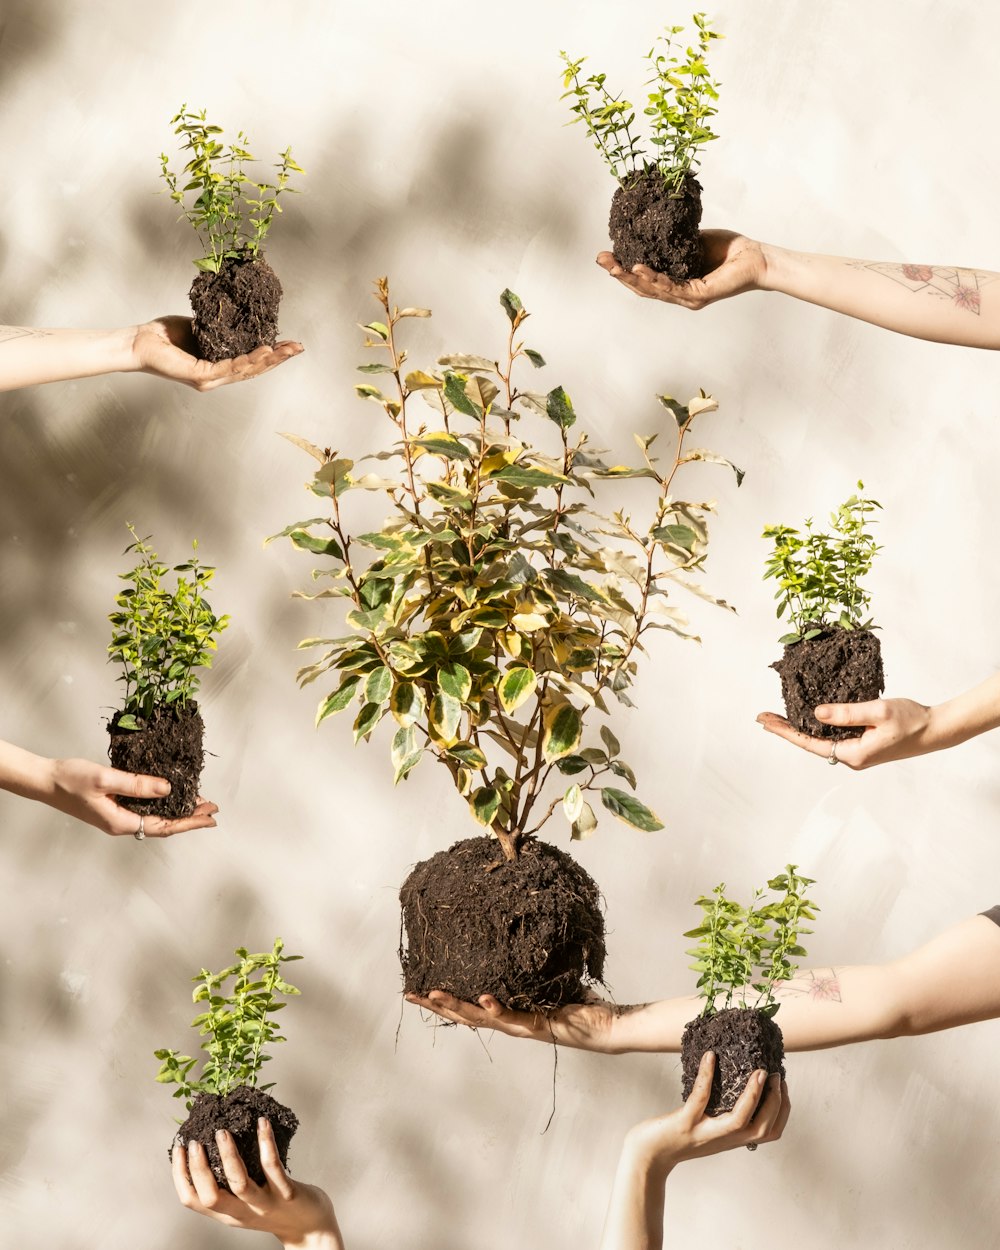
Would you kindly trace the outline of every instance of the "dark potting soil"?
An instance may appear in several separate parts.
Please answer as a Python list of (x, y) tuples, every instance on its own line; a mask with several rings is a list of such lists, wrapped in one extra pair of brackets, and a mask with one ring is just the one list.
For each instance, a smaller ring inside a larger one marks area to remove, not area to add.
[(691, 173), (687, 175), (680, 195), (672, 196), (663, 176), (655, 166), (634, 175), (614, 193), (609, 220), (609, 232), (616, 260), (626, 271), (641, 263), (679, 283), (704, 275), (705, 267), (700, 231), (702, 209), (700, 185)]
[(225, 260), (218, 274), (200, 272), (190, 287), (190, 301), (194, 313), (193, 332), (198, 355), (203, 359), (215, 362), (247, 354), (263, 345), (274, 346), (278, 332), (278, 311), (282, 293), (281, 283), (263, 256)]
[(108, 725), (110, 738), (109, 755), (112, 766), (116, 769), (163, 778), (171, 782), (171, 793), (163, 798), (139, 799), (123, 796), (116, 798), (121, 806), (139, 814), (160, 816), (171, 819), (189, 816), (197, 805), (204, 758), (204, 724), (196, 703), (192, 702), (175, 711), (172, 707), (156, 708), (141, 730), (117, 729), (118, 721), (125, 713), (118, 710)]
[(833, 625), (816, 638), (785, 645), (783, 658), (769, 666), (779, 673), (788, 722), (795, 728), (814, 737), (837, 740), (862, 736), (864, 727), (835, 726), (821, 723), (814, 716), (815, 706), (825, 703), (857, 703), (878, 699), (884, 691), (885, 684), (879, 639), (873, 632), (862, 630), (849, 630)]
[(523, 1010), (546, 1009), (585, 1000), (586, 982), (601, 982), (606, 952), (600, 897), (596, 883), (576, 861), (555, 846), (532, 839), (522, 844), (518, 860), (506, 861), (496, 840), (485, 836), (465, 840), (415, 866), (399, 892), (407, 945), (400, 949), (405, 991), (423, 995), (439, 988), (471, 1002), (488, 992), (506, 1006)]
[(232, 1135), (250, 1178), (259, 1185), (267, 1184), (261, 1164), (257, 1137), (259, 1116), (270, 1120), (281, 1163), (287, 1167), (289, 1144), (300, 1123), (295, 1114), (264, 1091), (246, 1086), (237, 1086), (223, 1096), (205, 1093), (198, 1095), (187, 1119), (177, 1132), (175, 1140), (186, 1147), (190, 1141), (199, 1141), (205, 1148), (211, 1169), (221, 1188), (229, 1190), (215, 1138), (216, 1130), (225, 1129)]
[(686, 1102), (692, 1090), (702, 1057), (709, 1049), (716, 1053), (716, 1065), (706, 1114), (715, 1116), (732, 1109), (754, 1071), (760, 1069), (785, 1076), (783, 1038), (779, 1026), (761, 1011), (749, 1008), (727, 1008), (707, 1017), (699, 1017), (686, 1025), (682, 1037), (681, 1057), (683, 1098)]

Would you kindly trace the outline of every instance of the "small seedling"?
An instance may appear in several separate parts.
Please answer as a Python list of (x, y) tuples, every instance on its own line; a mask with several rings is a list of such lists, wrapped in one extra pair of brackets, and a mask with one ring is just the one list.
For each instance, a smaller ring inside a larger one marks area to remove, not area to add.
[(710, 895), (696, 900), (703, 913), (702, 923), (683, 936), (698, 939), (696, 946), (687, 952), (697, 959), (690, 967), (700, 973), (697, 985), (705, 1004), (700, 1016), (707, 1017), (732, 1007), (748, 1008), (772, 1017), (779, 1009), (774, 990), (779, 983), (792, 977), (797, 968), (793, 960), (804, 957), (807, 952), (799, 943), (799, 936), (813, 931), (803, 927), (803, 921), (814, 920), (818, 907), (803, 893), (815, 880), (799, 875), (795, 865), (787, 865), (785, 872), (768, 881), (767, 890), (780, 893), (781, 897), (764, 902), (766, 890), (756, 890), (747, 908), (725, 897), (725, 883), (718, 885)]
[(132, 525), (128, 526), (134, 540), (125, 550), (138, 556), (136, 568), (118, 576), (129, 585), (116, 596), (117, 610), (108, 617), (115, 630), (108, 651), (110, 661), (121, 666), (120, 680), (125, 684), (124, 715), (117, 717), (116, 728), (138, 731), (157, 708), (184, 708), (200, 688), (200, 670), (211, 666), (217, 636), (228, 626), (229, 616), (216, 617), (204, 596), (216, 569), (200, 564), (195, 541), (191, 559), (172, 568), (177, 576), (172, 590), (163, 583), (171, 569), (165, 565), (146, 539), (140, 539)]
[[(881, 549), (868, 531), (873, 513), (882, 507), (877, 501), (856, 493), (830, 515), (831, 533), (815, 532), (811, 518), (805, 522), (805, 534), (788, 526), (771, 526), (764, 529), (763, 537), (772, 541), (773, 549), (766, 565), (764, 578), (777, 580), (777, 618), (787, 617), (794, 628), (778, 641), (787, 644), (811, 640), (836, 624), (846, 630), (869, 630), (877, 628), (866, 614), (871, 596), (860, 584), (870, 571), (875, 554)], [(863, 482), (858, 481), (858, 492), (864, 491)]]
[(194, 979), (193, 1003), (206, 1003), (206, 1007), (191, 1023), (203, 1039), (201, 1049), (206, 1052), (199, 1075), (192, 1076), (199, 1059), (163, 1048), (153, 1052), (161, 1062), (156, 1082), (178, 1085), (172, 1096), (185, 1099), (189, 1111), (198, 1094), (225, 1096), (239, 1085), (267, 1090), (274, 1084), (257, 1086), (257, 1077), (263, 1064), (271, 1058), (265, 1048), (286, 1040), (280, 1033), (273, 1016), (287, 1005), (277, 999), (301, 993), (283, 978), (282, 966), (303, 956), (283, 954), (283, 941), (276, 937), (272, 951), (254, 954), (242, 947), (234, 951), (239, 961), (215, 974), (203, 968)]
[(656, 168), (673, 196), (682, 195), (685, 179), (699, 167), (702, 147), (718, 137), (708, 123), (717, 112), (718, 84), (710, 76), (706, 61), (711, 41), (721, 37), (703, 13), (695, 13), (692, 18), (696, 29), (696, 46), (684, 47), (677, 37), (683, 34), (683, 26), (669, 26), (646, 55), (652, 72), (644, 115), (650, 119), (652, 154), (647, 154), (633, 130), (637, 114), (632, 102), (608, 91), (604, 72), (583, 76), (584, 57), (573, 61), (563, 50), (563, 99), (570, 99), (573, 123), (582, 123), (618, 183), (624, 188), (637, 173)]
[(206, 111), (192, 112), (183, 104), (171, 121), (175, 134), (185, 139), (181, 149), (191, 154), (179, 175), (172, 170), (166, 153), (160, 155), (161, 174), (172, 200), (182, 208), (182, 216), (194, 227), (205, 253), (194, 261), (199, 270), (218, 274), (226, 260), (257, 257), (275, 217), (283, 211), (278, 197), (297, 190), (288, 186), (292, 173), (306, 173), (292, 158), (290, 146), (279, 154), (274, 181), (258, 181), (247, 174), (246, 166), (255, 162), (247, 135), (241, 131), (228, 147), (222, 138), (222, 128), (208, 122)]

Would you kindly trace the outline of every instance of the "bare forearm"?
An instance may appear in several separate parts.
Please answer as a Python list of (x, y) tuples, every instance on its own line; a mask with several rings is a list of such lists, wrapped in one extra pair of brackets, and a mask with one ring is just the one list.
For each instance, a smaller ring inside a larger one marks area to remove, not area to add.
[(665, 1185), (670, 1169), (655, 1164), (626, 1138), (616, 1172), (599, 1250), (661, 1250), (663, 1240)]
[(0, 390), (10, 390), (32, 385), (136, 369), (134, 342), (138, 326), (121, 329), (89, 331), (2, 326), (0, 330)]
[(1000, 274), (991, 271), (945, 266), (889, 262), (875, 262), (792, 251), (768, 245), (761, 245), (765, 263), (760, 289), (780, 292), (911, 337), (970, 347), (1000, 349)]
[(0, 789), (31, 799), (45, 801), (50, 800), (53, 792), (53, 773), (54, 761), (37, 755), (7, 742), (0, 742)]
[(935, 727), (935, 738), (943, 748), (953, 746), (1000, 726), (1000, 672), (976, 687), (946, 702), (933, 707), (930, 712), (931, 725)]

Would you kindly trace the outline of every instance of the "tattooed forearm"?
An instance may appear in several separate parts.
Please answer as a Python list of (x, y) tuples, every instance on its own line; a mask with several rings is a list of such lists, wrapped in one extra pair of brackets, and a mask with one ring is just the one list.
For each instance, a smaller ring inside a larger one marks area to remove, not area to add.
[(800, 974), (789, 980), (779, 983), (775, 988), (775, 999), (785, 999), (805, 996), (815, 1000), (835, 1002), (842, 1002), (840, 983), (836, 968), (822, 970), (811, 970)]
[(981, 308), (981, 293), (984, 287), (1000, 278), (997, 273), (952, 267), (904, 263), (906, 264), (850, 261), (848, 266), (879, 274), (915, 293), (926, 292), (936, 298), (946, 300), (959, 309), (979, 316)]
[(0, 326), (0, 343), (8, 342), (30, 337), (34, 338), (47, 337), (51, 336), (52, 330), (10, 326)]

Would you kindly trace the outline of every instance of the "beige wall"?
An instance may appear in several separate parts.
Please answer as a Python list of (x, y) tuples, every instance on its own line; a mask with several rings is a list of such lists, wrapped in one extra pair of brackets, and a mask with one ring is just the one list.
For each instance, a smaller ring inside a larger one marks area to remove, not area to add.
[[(680, 1098), (675, 1058), (559, 1056), (557, 1113), (550, 1131), (551, 1051), (427, 1027), (398, 997), (396, 888), (410, 864), (470, 830), (464, 808), (428, 766), (394, 793), (382, 744), (353, 751), (345, 722), (311, 730), (315, 690), (296, 690), (294, 643), (335, 616), (288, 599), (309, 560), (261, 539), (303, 514), (306, 460), (274, 433), (283, 428), (357, 453), (376, 414), (350, 393), (370, 279), (388, 271), (400, 299), (436, 310), (417, 338), (431, 351), (494, 351), (503, 329), (495, 296), (510, 284), (534, 313), (532, 337), (601, 439), (628, 456), (632, 430), (656, 428), (655, 392), (709, 388), (721, 401), (704, 437), (748, 470), (742, 490), (706, 469), (701, 489), (721, 498), (709, 582), (741, 610), (734, 618), (697, 606), (703, 649), (662, 636), (640, 678), (640, 709), (614, 726), (667, 830), (646, 836), (609, 823), (578, 852), (608, 898), (610, 984), (620, 1002), (686, 992), (691, 899), (721, 879), (744, 891), (792, 858), (816, 879), (823, 913), (810, 947), (818, 963), (891, 958), (1000, 897), (995, 737), (938, 757), (855, 776), (784, 748), (753, 723), (778, 698), (770, 591), (760, 584), (762, 525), (832, 508), (860, 476), (884, 506), (884, 556), (872, 580), (891, 693), (935, 701), (974, 684), (1000, 663), (996, 561), (997, 362), (993, 356), (916, 343), (773, 296), (753, 295), (695, 316), (630, 298), (591, 264), (603, 241), (610, 181), (559, 103), (557, 50), (585, 53), (637, 93), (643, 53), (669, 12), (660, 4), (266, 4), (7, 1), (0, 22), (3, 320), (30, 324), (117, 325), (185, 307), (192, 243), (157, 190), (157, 154), (171, 142), (167, 120), (182, 100), (247, 129), (264, 154), (290, 142), (310, 175), (275, 232), (270, 256), (286, 287), (282, 328), (307, 343), (308, 355), (256, 384), (204, 397), (134, 376), (59, 385), (2, 397), (0, 424), (0, 735), (46, 753), (101, 756), (116, 684), (103, 659), (127, 520), (176, 553), (195, 535), (220, 566), (216, 603), (235, 618), (203, 699), (210, 732), (205, 792), (222, 806), (220, 829), (160, 843), (113, 840), (7, 796), (0, 798), (3, 1124), (0, 1245), (74, 1250), (225, 1246), (239, 1238), (177, 1207), (164, 1160), (175, 1105), (154, 1082), (154, 1047), (187, 1043), (187, 976), (244, 942), (259, 948), (277, 933), (308, 958), (272, 1075), (305, 1121), (291, 1157), (296, 1174), (329, 1187), (355, 1246), (470, 1247), (594, 1245), (621, 1132)], [(826, 4), (721, 3), (722, 136), (705, 160), (706, 219), (789, 245), (881, 259), (996, 266), (998, 19), (966, 0)], [(797, 1057), (789, 1065), (796, 1114), (781, 1146), (684, 1169), (670, 1183), (678, 1243), (705, 1219), (723, 1220), (730, 1247), (986, 1247), (996, 1245), (997, 1024), (956, 1034)]]

